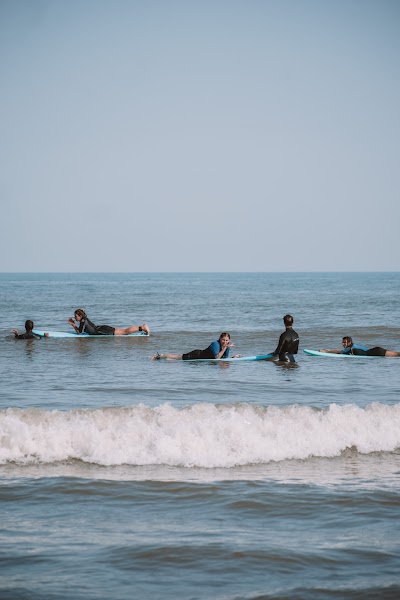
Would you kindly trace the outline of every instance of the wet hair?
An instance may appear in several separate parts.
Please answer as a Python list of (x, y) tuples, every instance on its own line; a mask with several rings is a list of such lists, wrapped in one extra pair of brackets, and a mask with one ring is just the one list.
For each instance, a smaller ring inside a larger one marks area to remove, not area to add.
[(222, 332), (219, 337), (219, 341), (222, 337), (226, 336), (230, 339), (231, 337), (229, 333), (227, 332)]
[(346, 341), (347, 343), (352, 345), (353, 343), (353, 341), (351, 337), (349, 336), (344, 336), (342, 340), (343, 342)]
[(32, 320), (26, 320), (25, 324), (25, 328), (27, 332), (29, 332), (33, 330), (34, 326), (34, 324)]
[(84, 310), (84, 309), (79, 308), (74, 311), (74, 315), (77, 315), (82, 318), (86, 318), (86, 314)]
[(285, 326), (292, 326), (294, 321), (294, 317), (288, 314), (286, 315), (285, 315), (283, 319), (284, 321)]

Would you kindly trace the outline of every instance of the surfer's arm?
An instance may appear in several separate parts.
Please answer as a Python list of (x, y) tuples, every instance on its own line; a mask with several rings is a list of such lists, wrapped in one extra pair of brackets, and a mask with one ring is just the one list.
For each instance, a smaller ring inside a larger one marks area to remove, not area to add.
[[(229, 348), (230, 347), (234, 346), (234, 344), (228, 344), (230, 345), (221, 348), (221, 349), (215, 356), (216, 359), (220, 359), (223, 358), (226, 352)], [(228, 351), (227, 357), (229, 356), (229, 352)]]
[(280, 337), (279, 340), (278, 345), (276, 349), (272, 354), (275, 356), (279, 355), (282, 349), (285, 339), (286, 332), (283, 332)]
[(80, 333), (79, 330), (74, 321), (71, 317), (70, 319), (69, 317), (68, 322), (71, 326), (73, 326), (74, 329), (76, 333)]
[[(211, 349), (215, 359), (220, 359), (224, 357), (225, 358), (229, 357), (229, 348), (234, 346), (233, 342), (228, 344), (228, 345), (221, 347), (219, 342), (218, 341), (211, 343)], [(226, 352), (227, 352), (227, 356), (224, 356)], [(220, 348), (220, 350), (217, 349)]]
[(342, 352), (341, 350), (331, 349), (320, 349), (320, 352), (325, 353), (341, 354)]

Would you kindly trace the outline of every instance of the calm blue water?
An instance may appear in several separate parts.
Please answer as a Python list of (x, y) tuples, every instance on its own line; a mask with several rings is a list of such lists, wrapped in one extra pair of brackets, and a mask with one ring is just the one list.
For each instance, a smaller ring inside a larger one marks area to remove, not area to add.
[[(400, 350), (400, 273), (332, 274), (0, 274), (0, 599), (26, 599), (114, 598), (251, 600), (265, 598), (400, 598), (400, 359), (332, 359), (305, 356), (302, 349), (339, 348), (343, 334), (365, 345)], [(252, 355), (274, 351), (286, 312), (293, 313), (301, 344), (296, 368), (284, 368), (271, 363), (193, 363), (149, 360), (156, 351), (178, 353), (205, 347), (223, 331), (229, 331), (240, 355)], [(149, 338), (61, 339), (18, 341), (8, 334), (30, 317), (39, 329), (72, 331), (66, 320), (81, 306), (95, 323), (124, 327), (146, 321), (152, 330)]]

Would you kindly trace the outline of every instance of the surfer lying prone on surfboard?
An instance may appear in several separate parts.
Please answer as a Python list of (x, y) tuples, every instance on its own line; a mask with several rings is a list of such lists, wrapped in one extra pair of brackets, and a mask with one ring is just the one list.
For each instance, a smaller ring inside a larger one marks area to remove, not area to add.
[[(163, 359), (171, 359), (182, 360), (215, 359), (228, 358), (230, 349), (234, 344), (230, 342), (230, 333), (224, 332), (220, 335), (219, 339), (211, 343), (209, 347), (204, 350), (196, 350), (183, 354), (157, 354), (152, 357), (156, 360)], [(234, 358), (239, 358), (241, 355), (235, 355)]]
[(85, 333), (89, 335), (127, 335), (138, 332), (143, 331), (147, 334), (150, 334), (150, 329), (146, 323), (125, 328), (119, 328), (106, 325), (97, 326), (91, 321), (89, 319), (83, 309), (76, 309), (74, 313), (75, 320), (72, 318), (68, 318), (68, 323), (73, 326), (77, 334)]
[(350, 354), (362, 356), (373, 356), (392, 357), (396, 357), (400, 356), (400, 352), (385, 349), (381, 347), (374, 347), (369, 349), (363, 346), (355, 344), (350, 336), (345, 336), (342, 340), (343, 350), (322, 349), (319, 351), (324, 353), (345, 354)]

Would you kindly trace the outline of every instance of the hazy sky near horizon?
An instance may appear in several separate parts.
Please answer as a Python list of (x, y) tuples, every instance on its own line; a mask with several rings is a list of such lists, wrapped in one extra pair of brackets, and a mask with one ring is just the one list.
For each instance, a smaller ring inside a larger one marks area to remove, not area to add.
[(400, 3), (396, 0), (130, 0), (51, 0), (0, 0), (0, 197), (2, 208), (0, 231), (0, 271), (399, 271), (400, 171)]

